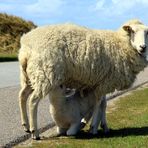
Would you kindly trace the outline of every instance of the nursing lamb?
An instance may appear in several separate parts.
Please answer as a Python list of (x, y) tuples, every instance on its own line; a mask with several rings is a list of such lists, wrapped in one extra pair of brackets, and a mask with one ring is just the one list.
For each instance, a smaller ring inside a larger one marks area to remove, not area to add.
[[(57, 132), (60, 136), (61, 135), (65, 134), (69, 136), (74, 135), (78, 134), (77, 133), (81, 128), (81, 126), (89, 121), (92, 115), (95, 105), (97, 101), (93, 91), (89, 91), (89, 93), (85, 91), (84, 97), (81, 97), (81, 95), (79, 91), (77, 91), (72, 95), (66, 97), (66, 88), (63, 86), (59, 86), (61, 87), (56, 88), (49, 93), (50, 105), (50, 111), (51, 115), (55, 122), (57, 126)], [(106, 98), (104, 97), (101, 98), (100, 110), (101, 126), (106, 134), (109, 130), (107, 126), (106, 117), (105, 115), (106, 111)]]

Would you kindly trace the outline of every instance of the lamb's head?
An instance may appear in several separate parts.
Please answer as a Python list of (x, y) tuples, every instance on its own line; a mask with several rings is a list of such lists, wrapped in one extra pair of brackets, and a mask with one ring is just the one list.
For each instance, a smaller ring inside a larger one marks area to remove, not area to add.
[(141, 22), (134, 20), (135, 21), (130, 21), (130, 23), (125, 24), (123, 27), (123, 28), (128, 34), (130, 38), (131, 45), (132, 45), (134, 49), (136, 49), (138, 53), (148, 61), (148, 27), (142, 24)]
[(63, 97), (65, 98), (66, 94), (66, 87), (63, 85), (61, 85), (56, 87), (50, 91), (49, 96), (50, 97), (54, 99), (56, 98), (57, 99), (55, 100), (60, 99)]

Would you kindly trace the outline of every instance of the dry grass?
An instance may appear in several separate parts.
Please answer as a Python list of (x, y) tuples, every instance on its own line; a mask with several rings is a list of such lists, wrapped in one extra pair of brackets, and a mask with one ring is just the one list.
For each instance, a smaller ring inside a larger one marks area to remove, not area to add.
[[(15, 54), (16, 56), (18, 52), (18, 50), (20, 47), (20, 37), (25, 33), (36, 27), (36, 25), (32, 24), (34, 23), (30, 21), (26, 21), (21, 18), (14, 16), (3, 13), (0, 13), (0, 57), (11, 57), (11, 54), (13, 58)], [(4, 56), (1, 56), (2, 55)]]

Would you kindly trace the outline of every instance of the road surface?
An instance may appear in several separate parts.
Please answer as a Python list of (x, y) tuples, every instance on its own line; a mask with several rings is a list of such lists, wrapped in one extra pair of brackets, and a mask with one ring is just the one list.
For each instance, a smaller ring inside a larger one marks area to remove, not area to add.
[[(6, 144), (25, 134), (21, 126), (20, 119), (20, 115), (18, 103), (18, 93), (20, 88), (19, 85), (19, 66), (18, 62), (13, 62), (9, 63), (0, 63), (0, 147)], [(49, 113), (49, 102), (48, 98), (44, 98), (46, 99), (41, 100), (41, 102), (39, 105), (39, 116), (38, 120), (39, 124), (39, 127), (43, 127), (47, 125), (48, 124), (52, 123), (52, 121), (51, 117)]]
[[(6, 144), (20, 136), (25, 134), (22, 128), (21, 129), (20, 116), (18, 102), (19, 82), (19, 66), (18, 62), (11, 62), (9, 63), (0, 63), (0, 146)], [(52, 121), (52, 120), (48, 110), (49, 102), (50, 101), (46, 98), (44, 99), (43, 99), (39, 105), (39, 114), (38, 119), (39, 127), (43, 127), (48, 124), (53, 122)], [(148, 67), (143, 71), (145, 72), (141, 72), (136, 81), (134, 84), (134, 86), (144, 82), (147, 81), (148, 81)]]
[(8, 62), (4, 63), (0, 63), (0, 88), (8, 87), (13, 86), (19, 85), (19, 66), (18, 62)]

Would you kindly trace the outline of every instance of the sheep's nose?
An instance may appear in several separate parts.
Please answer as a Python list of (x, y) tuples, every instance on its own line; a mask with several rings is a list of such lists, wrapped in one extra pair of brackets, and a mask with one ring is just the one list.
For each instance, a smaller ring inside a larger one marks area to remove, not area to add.
[(146, 47), (148, 46), (145, 45), (140, 45), (141, 50), (139, 51), (142, 53), (144, 53), (146, 51)]

